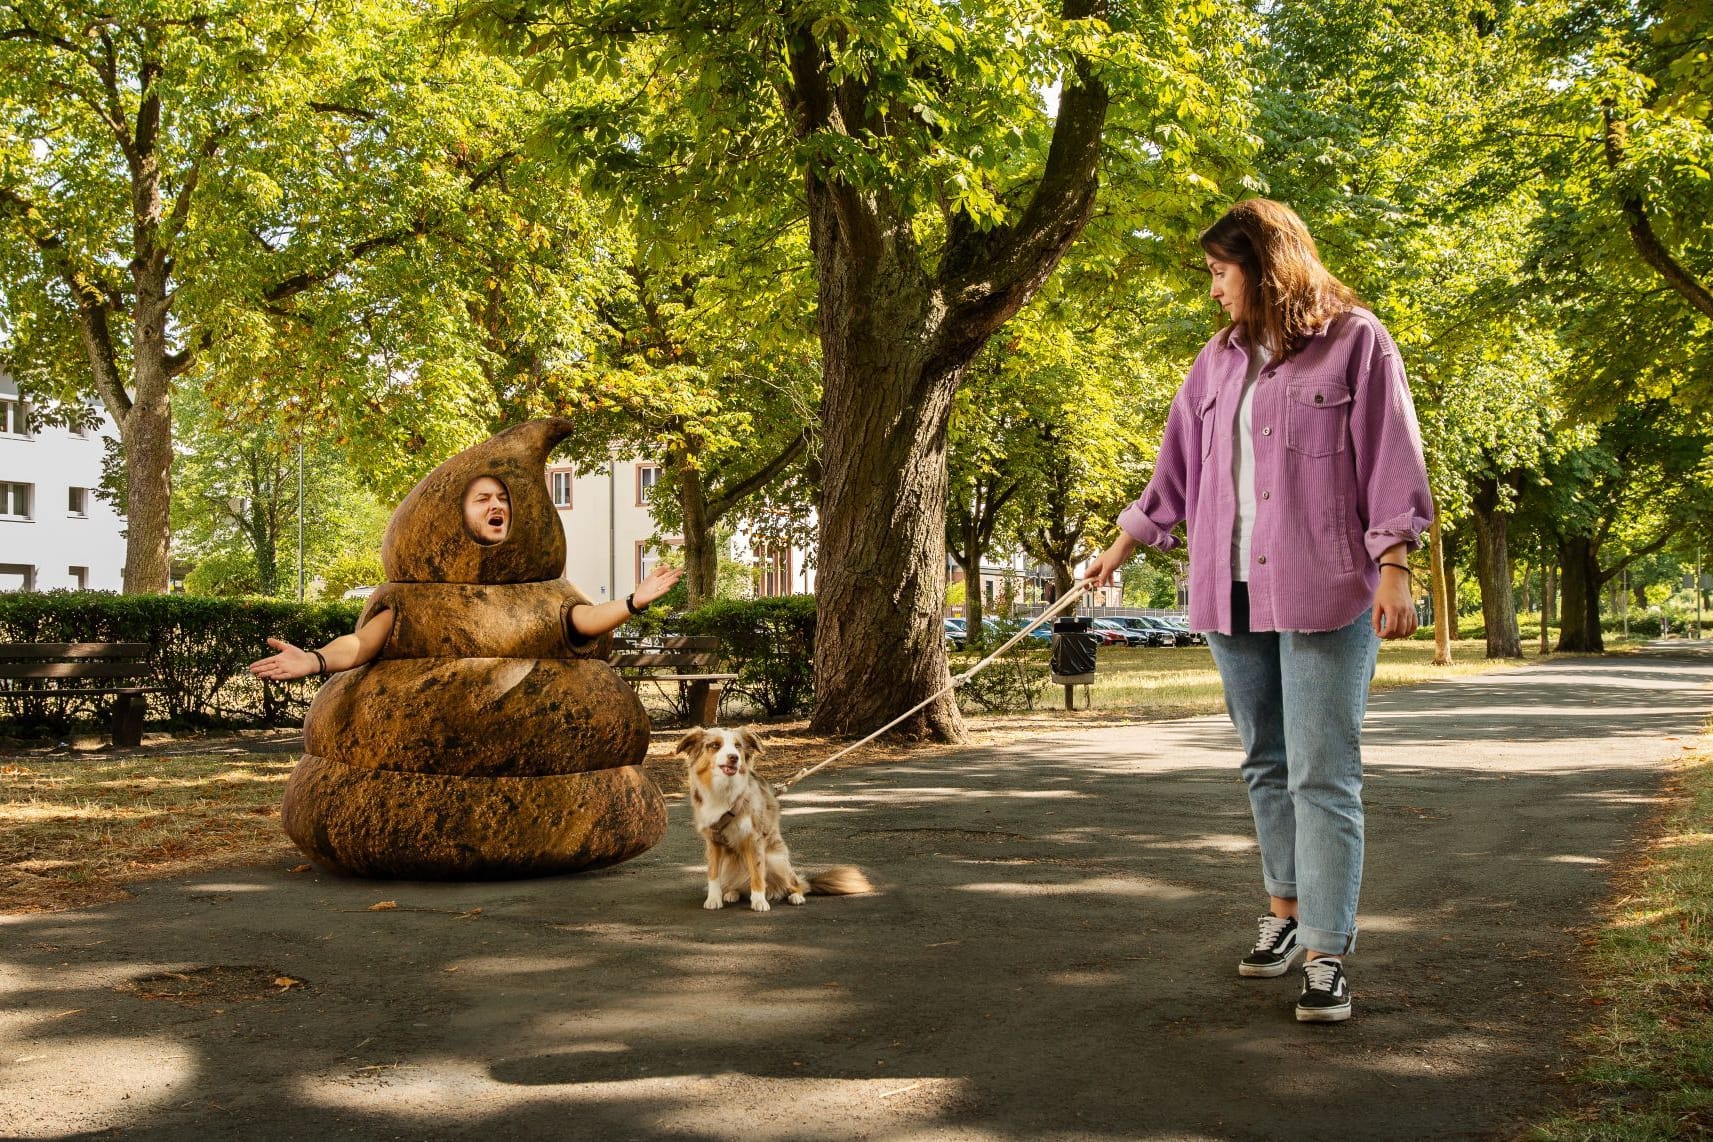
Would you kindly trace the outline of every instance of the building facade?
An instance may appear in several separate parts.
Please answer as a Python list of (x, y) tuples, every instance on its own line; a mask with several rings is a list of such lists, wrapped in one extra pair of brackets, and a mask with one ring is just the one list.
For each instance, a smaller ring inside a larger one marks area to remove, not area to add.
[(21, 398), (13, 378), (0, 371), (0, 591), (71, 589), (122, 590), (125, 555), (124, 518), (95, 494), (100, 483), (105, 438), (118, 436), (116, 426), (103, 412), (96, 427), (82, 431), (34, 424), (29, 405)]
[[(580, 469), (568, 463), (550, 465), (546, 474), (549, 491), (565, 532), (567, 548), (566, 577), (596, 602), (626, 597), (660, 560), (660, 548), (682, 546), (682, 536), (662, 534), (648, 506), (648, 496), (662, 475), (659, 463), (631, 456)], [(740, 540), (721, 553), (722, 561), (735, 561), (752, 568), (755, 595), (780, 595), (813, 591), (814, 576), (804, 552), (795, 548), (757, 553)]]

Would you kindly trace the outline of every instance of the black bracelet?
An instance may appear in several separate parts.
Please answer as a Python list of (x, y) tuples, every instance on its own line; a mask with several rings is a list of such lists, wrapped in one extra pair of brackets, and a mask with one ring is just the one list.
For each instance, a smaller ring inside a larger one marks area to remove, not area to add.
[(311, 649), (310, 651), (316, 658), (319, 664), (318, 675), (326, 675), (328, 671), (327, 663), (323, 655), (319, 650)]
[(1408, 574), (1413, 574), (1412, 570), (1409, 565), (1405, 564), (1384, 562), (1378, 562), (1378, 566), (1383, 568), (1387, 567), (1391, 567), (1403, 570)]
[(634, 592), (626, 597), (625, 603), (630, 614), (634, 616), (643, 614), (651, 604), (647, 604), (640, 607), (634, 603)]

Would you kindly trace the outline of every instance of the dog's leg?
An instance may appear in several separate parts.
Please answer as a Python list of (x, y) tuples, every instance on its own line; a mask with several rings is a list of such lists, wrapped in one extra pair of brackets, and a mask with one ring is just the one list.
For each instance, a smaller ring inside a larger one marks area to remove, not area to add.
[(705, 838), (705, 845), (708, 867), (708, 878), (707, 893), (703, 908), (710, 910), (719, 910), (722, 906), (722, 853), (720, 848), (713, 840)]
[(750, 906), (753, 911), (762, 912), (769, 911), (771, 907), (766, 897), (766, 839), (757, 833), (748, 838), (749, 843), (744, 846), (743, 853), (749, 877)]
[(782, 893), (791, 905), (801, 905), (805, 903), (809, 886), (799, 875), (792, 864), (788, 848), (782, 838), (776, 838), (769, 849), (770, 879), (781, 887)]

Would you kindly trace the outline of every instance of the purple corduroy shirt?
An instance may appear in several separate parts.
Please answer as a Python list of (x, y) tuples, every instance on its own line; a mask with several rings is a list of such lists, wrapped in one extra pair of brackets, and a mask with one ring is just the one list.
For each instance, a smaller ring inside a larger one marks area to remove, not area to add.
[[(1261, 369), (1253, 401), (1256, 515), (1248, 575), (1251, 631), (1328, 631), (1347, 626), (1372, 604), (1379, 577), (1376, 560), (1398, 542), (1415, 551), (1434, 514), (1416, 416), (1398, 351), (1379, 320), (1365, 309), (1354, 309), (1315, 332), (1295, 355)], [(1248, 349), (1229, 327), (1204, 346), (1174, 400), (1152, 478), (1140, 498), (1119, 516), (1118, 526), (1142, 545), (1166, 552), (1177, 545), (1174, 526), (1187, 522), (1191, 627), (1231, 634), (1232, 542), (1237, 506), (1233, 471), (1236, 412), (1247, 375)]]

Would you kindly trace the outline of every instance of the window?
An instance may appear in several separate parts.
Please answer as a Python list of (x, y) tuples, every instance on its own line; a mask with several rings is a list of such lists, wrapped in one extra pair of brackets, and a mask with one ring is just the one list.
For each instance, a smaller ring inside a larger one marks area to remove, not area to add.
[(88, 513), (89, 488), (71, 487), (68, 491), (68, 514), (77, 517), (86, 517)]
[(760, 575), (759, 594), (765, 597), (791, 594), (791, 557), (789, 548), (768, 550), (762, 553), (759, 563)]
[(638, 464), (636, 468), (637, 476), (637, 489), (636, 506), (646, 506), (648, 493), (658, 484), (662, 469), (660, 465), (654, 464)]
[(0, 434), (20, 436), (29, 436), (29, 429), (28, 405), (20, 399), (15, 397), (0, 397)]
[(28, 520), (32, 518), (33, 484), (0, 482), (0, 519)]
[(30, 565), (12, 564), (0, 564), (0, 592), (16, 592), (34, 590), (34, 567)]
[[(660, 562), (659, 539), (649, 541), (637, 541), (636, 546), (636, 581), (640, 582), (647, 577)], [(667, 545), (676, 547), (682, 545), (682, 539), (664, 541)]]
[(573, 471), (569, 469), (549, 471), (548, 478), (551, 500), (556, 508), (567, 509), (572, 508), (572, 497)]
[(88, 589), (88, 567), (72, 566), (68, 568), (69, 576), (73, 582), (74, 589), (80, 591)]

